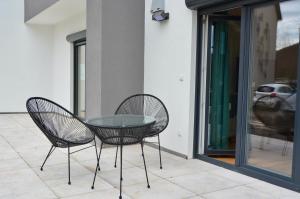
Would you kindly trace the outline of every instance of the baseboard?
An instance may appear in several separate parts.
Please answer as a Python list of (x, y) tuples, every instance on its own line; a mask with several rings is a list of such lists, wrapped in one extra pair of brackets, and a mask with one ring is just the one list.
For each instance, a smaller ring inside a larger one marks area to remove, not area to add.
[(0, 114), (27, 114), (29, 112), (0, 112)]
[[(161, 150), (167, 153), (169, 153), (176, 156), (186, 159), (188, 159), (188, 156), (174, 151), (161, 146), (161, 148), (160, 146)], [(146, 145), (153, 148), (158, 149), (158, 145), (153, 143), (147, 142), (145, 142), (145, 146)]]

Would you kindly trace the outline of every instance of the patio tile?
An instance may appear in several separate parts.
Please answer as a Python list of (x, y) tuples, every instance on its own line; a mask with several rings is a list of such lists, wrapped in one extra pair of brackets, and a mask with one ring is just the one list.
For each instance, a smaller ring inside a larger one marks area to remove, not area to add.
[(274, 197), (270, 195), (266, 194), (250, 188), (248, 188), (244, 186), (238, 186), (240, 187), (236, 187), (229, 189), (227, 189), (211, 193), (205, 194), (203, 196), (204, 198), (209, 199), (231, 199), (235, 198), (250, 199), (274, 199)]
[(300, 199), (300, 193), (295, 192), (284, 188), (261, 181), (257, 181), (257, 182), (250, 184), (246, 185), (246, 186), (256, 190), (264, 193), (271, 196), (275, 199)]
[[(29, 148), (23, 149), (23, 150), (19, 152), (19, 154), (32, 168), (41, 166), (48, 153), (50, 149), (50, 144), (46, 145), (48, 146)], [(55, 149), (55, 150), (48, 159), (45, 165), (45, 168), (50, 165), (60, 164), (67, 163), (67, 154), (62, 153), (61, 150)]]
[(124, 187), (124, 192), (126, 193), (133, 198), (142, 199), (153, 199), (151, 198), (160, 199), (180, 199), (190, 197), (195, 195), (195, 194), (180, 187), (174, 184), (162, 179), (154, 181), (149, 183), (151, 187), (149, 190), (144, 183), (142, 183)]
[(7, 150), (6, 152), (0, 151), (0, 160), (1, 162), (4, 161), (12, 159), (16, 159), (20, 157), (19, 156), (15, 151), (11, 150)]
[(37, 136), (29, 130), (27, 129), (5, 129), (5, 130), (1, 132), (5, 132), (5, 135), (3, 135), (9, 144), (17, 151), (21, 151), (25, 149), (39, 147), (47, 146), (49, 145), (49, 141), (46, 138)]
[(191, 197), (185, 199), (206, 199), (200, 196), (194, 196), (196, 197)]
[[(67, 158), (65, 164), (51, 165), (45, 165), (43, 171), (40, 171), (40, 167), (33, 168), (33, 169), (38, 176), (43, 180), (54, 180), (62, 178), (64, 178), (64, 179), (67, 184), (68, 178), (68, 169)], [(71, 166), (70, 164), (71, 170), (71, 179), (76, 176), (80, 176), (88, 174), (92, 175), (92, 173), (81, 165), (75, 161), (74, 162), (71, 158)]]
[(229, 179), (240, 184), (248, 184), (259, 181), (256, 179), (242, 174), (222, 168), (217, 169), (212, 171), (209, 171), (213, 174)]
[[(94, 160), (96, 160), (96, 154), (95, 147), (93, 146), (89, 148), (78, 152), (73, 154), (72, 153), (72, 158), (73, 158), (79, 161)], [(88, 144), (78, 147), (73, 147), (71, 148), (71, 152), (74, 151), (82, 149), (86, 147), (92, 146), (90, 145), (92, 144)], [(99, 146), (97, 149), (97, 150), (99, 154)], [(65, 152), (67, 152), (66, 150)]]
[(8, 171), (13, 170), (24, 169), (28, 168), (28, 166), (21, 158), (18, 158), (14, 159), (8, 159), (4, 161), (1, 161), (0, 168), (0, 172)]
[(22, 193), (20, 194), (14, 193), (2, 196), (0, 196), (0, 199), (36, 199), (34, 198), (43, 199), (58, 199), (55, 195), (51, 194), (53, 195), (44, 194), (39, 192), (40, 193), (28, 192), (26, 193)]
[[(104, 145), (102, 151), (101, 156), (102, 158), (109, 157), (115, 157), (116, 149), (116, 147), (111, 145)], [(100, 147), (100, 141), (97, 141), (97, 147), (98, 145), (97, 149), (99, 153)], [(124, 149), (126, 148), (125, 146)], [(128, 147), (127, 148), (128, 150)]]
[(2, 161), (6, 160), (19, 158), (19, 156), (7, 142), (8, 141), (4, 140), (0, 135), (0, 161)]
[[(119, 190), (114, 188), (113, 189), (109, 189), (105, 190), (97, 191), (85, 194), (82, 194), (74, 196), (63, 198), (61, 199), (100, 199), (98, 198), (105, 199), (110, 199), (114, 198), (117, 199), (119, 196)], [(132, 199), (124, 193), (123, 192), (122, 197), (124, 199)]]
[(237, 183), (225, 178), (220, 177), (207, 172), (202, 172), (204, 173), (199, 173), (186, 175), (173, 178), (170, 178), (170, 181), (174, 182), (174, 183), (187, 189), (193, 192), (201, 195), (202, 194), (228, 188), (238, 186), (238, 184)]
[(49, 189), (37, 176), (31, 169), (22, 169), (20, 170), (13, 170), (2, 172), (0, 172), (0, 198), (7, 198), (5, 199), (14, 198), (41, 198), (45, 199), (56, 198), (56, 197)]
[[(134, 145), (135, 148), (132, 147), (127, 150), (124, 148), (125, 149), (123, 154), (124, 154), (123, 158), (132, 164), (136, 166), (143, 166), (143, 162), (141, 148), (139, 145)], [(158, 169), (160, 164), (159, 161), (159, 155), (158, 150), (153, 149), (150, 147), (145, 146), (144, 155), (145, 153), (145, 160), (148, 166), (149, 164), (157, 165)], [(175, 159), (168, 157), (170, 156), (165, 156), (163, 152), (162, 155), (162, 161), (164, 165), (164, 162), (173, 161), (175, 161)], [(177, 162), (180, 162), (182, 160), (177, 160)], [(182, 159), (183, 161), (185, 160), (183, 159)]]
[[(100, 165), (101, 171), (107, 171), (116, 170), (114, 171), (119, 172), (119, 158), (117, 161), (117, 168), (114, 167), (114, 161), (115, 161), (114, 157), (107, 157), (103, 158), (101, 157), (100, 161)], [(94, 172), (97, 160), (96, 159), (92, 160), (82, 161), (78, 160), (79, 163), (91, 171), (93, 171)], [(123, 167), (124, 169), (129, 168), (136, 167), (127, 161), (123, 160)]]
[[(94, 147), (71, 155), (71, 186), (67, 184), (68, 178), (67, 150), (58, 148), (51, 156), (44, 167), (44, 171), (40, 172), (40, 167), (50, 148), (50, 143), (36, 126), (32, 122), (28, 115), (17, 114), (13, 115), (0, 115), (0, 199), (29, 199), (40, 198), (44, 199), (67, 198), (71, 199), (118, 198), (119, 194), (119, 184), (120, 166), (118, 153), (118, 167), (114, 169), (116, 147), (107, 146), (103, 149), (100, 162), (101, 170), (97, 175), (95, 190), (91, 190), (91, 186), (96, 162), (96, 157)], [(227, 198), (258, 199), (300, 199), (300, 194), (238, 173), (198, 160), (187, 160), (162, 151), (163, 170), (159, 169), (159, 157), (158, 150), (145, 145), (145, 154), (151, 189), (146, 188), (146, 180), (141, 153), (140, 145), (124, 146), (123, 167), (123, 198), (129, 199), (154, 198), (211, 199)], [(83, 147), (77, 147), (70, 150), (73, 151)]]
[(20, 125), (25, 128), (31, 128), (35, 126), (36, 126), (32, 119), (31, 119), (29, 115), (23, 114), (14, 114), (10, 115), (10, 117), (11, 118), (15, 121)]
[[(166, 178), (171, 178), (180, 176), (185, 175), (197, 173), (205, 171), (208, 171), (213, 170), (218, 168), (209, 166), (205, 163), (200, 161), (196, 161), (188, 160), (181, 158), (179, 160), (169, 159), (164, 160), (163, 165), (163, 169), (159, 169), (159, 163), (154, 164), (150, 164), (148, 167), (150, 172), (161, 177)], [(191, 161), (194, 163), (192, 164), (191, 165)]]
[(66, 178), (62, 178), (53, 180), (48, 180), (44, 182), (54, 191), (54, 193), (60, 197), (74, 196), (75, 195), (86, 193), (95, 192), (98, 190), (112, 189), (113, 187), (106, 182), (102, 179), (101, 178), (97, 178), (95, 184), (95, 188), (93, 191), (91, 188), (93, 177), (92, 173), (89, 173), (91, 174), (80, 176), (76, 176), (70, 179), (72, 184), (70, 185), (67, 184), (67, 180)]
[[(145, 187), (147, 185), (145, 173), (144, 169), (142, 169), (137, 167), (133, 167), (131, 168), (123, 169), (123, 185), (131, 185), (135, 184), (144, 183)], [(117, 170), (105, 171), (98, 173), (99, 176), (108, 182), (115, 187), (119, 187), (120, 172), (119, 169), (115, 169)], [(153, 181), (158, 179), (158, 177), (149, 173), (148, 174), (149, 182), (153, 182)]]
[(10, 137), (19, 138), (21, 136), (27, 135), (28, 136), (33, 136), (32, 132), (28, 129), (22, 128), (9, 128), (5, 129), (1, 129), (0, 133), (2, 137), (6, 139), (4, 140), (8, 140)]
[[(0, 129), (12, 128), (16, 129), (17, 128), (21, 128), (23, 127), (16, 122), (16, 121), (9, 117), (9, 114), (1, 114), (0, 117)], [(0, 130), (0, 135), (2, 135), (1, 132)]]

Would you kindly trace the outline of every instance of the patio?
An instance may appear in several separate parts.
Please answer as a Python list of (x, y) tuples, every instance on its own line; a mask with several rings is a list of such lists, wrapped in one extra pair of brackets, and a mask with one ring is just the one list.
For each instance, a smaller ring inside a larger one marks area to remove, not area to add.
[[(119, 168), (113, 168), (115, 148), (105, 148), (102, 152), (100, 164), (101, 169), (96, 180), (95, 189), (91, 190), (91, 185), (96, 162), (94, 147), (71, 156), (71, 175), (72, 185), (67, 185), (67, 154), (66, 150), (57, 149), (49, 159), (44, 168), (44, 172), (40, 172), (40, 166), (50, 148), (50, 144), (34, 125), (27, 114), (2, 114), (0, 118), (0, 198), (6, 199), (17, 198), (27, 199), (42, 198), (70, 198), (74, 199), (97, 198), (118, 198), (119, 192)], [(207, 163), (199, 160), (186, 160), (167, 153), (163, 153), (163, 170), (159, 170), (158, 150), (145, 146), (145, 155), (148, 168), (151, 189), (146, 189), (146, 182), (141, 154), (140, 146), (129, 146), (124, 148), (123, 172), (124, 176), (124, 198), (140, 199), (145, 198), (165, 199), (169, 198), (202, 199), (252, 198), (259, 199), (283, 199), (300, 198), (300, 194), (295, 192), (272, 185)]]

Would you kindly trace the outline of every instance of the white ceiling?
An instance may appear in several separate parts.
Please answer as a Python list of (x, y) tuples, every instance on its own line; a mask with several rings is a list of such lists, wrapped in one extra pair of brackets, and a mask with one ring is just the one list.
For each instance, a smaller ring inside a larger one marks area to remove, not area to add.
[(42, 24), (53, 25), (65, 20), (66, 20), (72, 17), (86, 12), (86, 0), (60, 0), (54, 4), (37, 15), (28, 21), (26, 22), (29, 24)]

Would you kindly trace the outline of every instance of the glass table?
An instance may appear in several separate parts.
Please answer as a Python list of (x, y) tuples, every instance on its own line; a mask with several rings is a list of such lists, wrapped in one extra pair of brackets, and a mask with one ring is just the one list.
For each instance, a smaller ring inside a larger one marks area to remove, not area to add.
[(155, 118), (147, 116), (139, 115), (121, 114), (117, 114), (119, 115), (107, 116), (96, 118), (91, 119), (87, 121), (88, 124), (94, 126), (105, 128), (133, 128), (147, 126), (149, 125), (150, 126), (154, 124), (155, 122)]
[[(101, 140), (101, 144), (99, 156), (97, 158), (97, 166), (96, 166), (92, 188), (93, 190), (97, 172), (100, 168), (99, 164), (103, 143), (107, 144), (112, 145), (120, 146), (120, 194), (119, 198), (122, 198), (122, 179), (123, 181), (122, 172), (122, 165), (123, 149), (123, 145), (141, 144), (143, 161), (144, 165), (148, 188), (150, 188), (146, 166), (143, 147), (143, 140), (147, 134), (147, 133), (151, 131), (151, 127), (155, 124), (156, 120), (152, 117), (140, 115), (118, 114), (119, 115), (108, 116), (91, 119), (86, 122), (97, 137)], [(116, 153), (116, 159), (117, 157), (118, 150)]]

